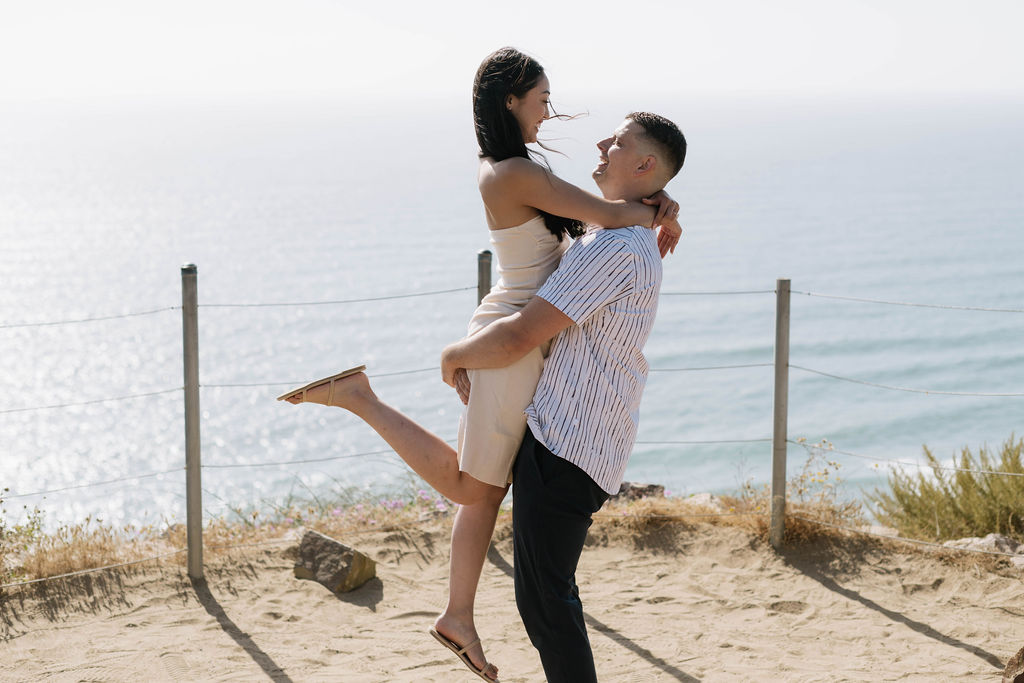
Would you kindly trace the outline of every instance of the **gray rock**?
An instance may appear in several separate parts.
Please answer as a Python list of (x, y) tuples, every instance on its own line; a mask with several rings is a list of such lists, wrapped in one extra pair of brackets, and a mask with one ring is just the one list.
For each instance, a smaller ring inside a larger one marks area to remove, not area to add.
[(713, 494), (709, 493), (699, 493), (680, 500), (682, 504), (701, 508), (705, 508), (717, 511), (722, 511), (725, 507), (719, 498)]
[(316, 531), (307, 530), (303, 536), (298, 548), (298, 555), (294, 569), (295, 578), (302, 579), (315, 580), (337, 594), (356, 589), (376, 575), (375, 562), (364, 554)]
[(640, 484), (624, 481), (620, 486), (620, 492), (611, 498), (620, 500), (631, 501), (649, 497), (664, 497), (664, 486), (653, 484)]
[(942, 544), (947, 547), (971, 550), (1016, 554), (1024, 549), (1017, 541), (1003, 535), (993, 533), (988, 535), (983, 538), (972, 537), (948, 541)]
[(1002, 678), (1002, 683), (1024, 683), (1024, 647), (1008, 660)]

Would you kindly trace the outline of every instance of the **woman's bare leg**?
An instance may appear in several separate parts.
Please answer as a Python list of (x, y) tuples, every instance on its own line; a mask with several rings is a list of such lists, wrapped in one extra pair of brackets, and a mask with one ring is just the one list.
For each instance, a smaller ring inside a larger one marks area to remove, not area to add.
[[(474, 504), (461, 506), (456, 515), (452, 531), (449, 586), (449, 599), (445, 610), (435, 622), (435, 629), (450, 640), (461, 645), (473, 642), (478, 638), (474, 618), (474, 608), (476, 592), (500, 505), (508, 489), (490, 486), (485, 498)], [(471, 661), (479, 668), (487, 663), (482, 647), (478, 644), (466, 651)], [(493, 667), (492, 677), (497, 677), (497, 667)]]
[[(334, 382), (333, 394), (328, 382), (308, 390), (304, 401), (343, 408), (360, 417), (388, 443), (412, 469), (441, 494), (460, 505), (453, 528), (449, 584), (449, 600), (444, 613), (435, 621), (435, 628), (442, 635), (461, 646), (477, 639), (473, 613), (476, 591), (500, 504), (505, 496), (507, 489), (486, 484), (459, 470), (457, 453), (451, 446), (397, 410), (382, 402), (371, 389), (366, 373), (358, 373)], [(490, 666), (486, 673), (493, 678), (497, 677), (497, 668), (487, 664), (482, 647), (478, 644), (466, 652), (470, 659), (477, 667)], [(289, 401), (296, 404), (304, 402), (300, 396)]]
[[(495, 488), (460, 471), (456, 451), (448, 444), (392, 407), (382, 402), (373, 391), (365, 373), (358, 373), (336, 381), (330, 405), (346, 409), (360, 417), (388, 443), (410, 467), (442, 495), (459, 504), (470, 505), (482, 499), (490, 488)], [(331, 387), (326, 383), (307, 391), (305, 401), (326, 405)], [(302, 403), (302, 398), (294, 398), (291, 403)]]

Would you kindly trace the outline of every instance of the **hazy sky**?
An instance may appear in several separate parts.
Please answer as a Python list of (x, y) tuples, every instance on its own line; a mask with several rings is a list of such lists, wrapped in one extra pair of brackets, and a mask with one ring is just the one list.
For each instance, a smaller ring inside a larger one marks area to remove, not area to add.
[(0, 100), (12, 101), (56, 98), (296, 96), (432, 98), (465, 97), (479, 60), (498, 46), (514, 45), (542, 59), (554, 83), (588, 95), (608, 87), (691, 92), (801, 91), (806, 92), (1024, 92), (1024, 55), (1018, 35), (1024, 23), (1024, 3), (1014, 0), (745, 0), (584, 2), (582, 12), (555, 0), (533, 3), (313, 0), (90, 0), (4, 2), (0, 14)]

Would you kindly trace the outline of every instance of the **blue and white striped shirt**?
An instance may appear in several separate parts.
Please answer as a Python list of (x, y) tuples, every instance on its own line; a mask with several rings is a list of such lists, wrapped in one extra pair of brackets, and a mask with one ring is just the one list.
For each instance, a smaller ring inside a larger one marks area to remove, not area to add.
[(526, 410), (528, 424), (536, 439), (552, 452), (581, 468), (607, 493), (617, 494), (637, 432), (640, 400), (649, 368), (642, 351), (654, 322), (662, 276), (662, 265), (654, 230), (641, 227), (610, 230), (593, 229), (578, 239), (567, 251), (559, 266), (536, 294), (576, 322), (556, 336), (531, 405)]

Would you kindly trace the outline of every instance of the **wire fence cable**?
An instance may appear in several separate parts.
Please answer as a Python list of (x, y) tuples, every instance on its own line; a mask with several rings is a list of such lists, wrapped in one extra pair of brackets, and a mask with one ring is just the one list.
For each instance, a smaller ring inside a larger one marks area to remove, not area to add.
[[(286, 382), (235, 383), (216, 383), (212, 384), (204, 383), (199, 386), (202, 388), (241, 388), (293, 386), (300, 384), (300, 381), (293, 380)], [(369, 374), (368, 377), (372, 379), (386, 377), (419, 374), (427, 372), (440, 372), (440, 365), (435, 367), (380, 373)]]
[[(347, 454), (318, 458), (295, 460), (254, 463), (210, 464), (202, 463), (202, 469), (220, 469), (251, 468), (273, 466), (302, 464), (323, 462), (386, 454), (391, 454), (398, 455), (394, 449), (384, 449), (382, 450)], [(457, 439), (447, 439), (444, 443), (453, 444), (457, 443)]]
[(789, 517), (813, 524), (825, 526), (858, 534), (899, 542), (937, 548), (947, 551), (960, 552), (967, 552), (1007, 557), (1024, 557), (1024, 555), (1019, 554), (943, 545), (944, 544), (872, 532), (846, 526), (839, 525), (789, 514)]
[(739, 291), (705, 291), (661, 292), (659, 296), (708, 296), (733, 295), (774, 294), (776, 290), (743, 290)]
[(476, 290), (478, 286), (474, 286), (431, 291), (352, 299), (296, 302), (258, 303), (223, 303), (199, 304), (198, 308), (256, 308), (279, 307), (293, 307), (314, 306), (347, 304), (390, 300), (428, 296)]
[(144, 311), (87, 318), (63, 320), (59, 321), (35, 322), (30, 322), (6, 324), (0, 325), (0, 329), (53, 326), (111, 320), (152, 315), (159, 313), (176, 310), (180, 310), (181, 306), (171, 306), (162, 308)]
[(59, 575), (31, 580), (0, 585), (0, 589), (17, 587), (89, 574), (117, 568), (135, 565), (177, 555), (186, 552), (186, 548), (181, 549), (155, 556), (127, 562), (108, 565), (100, 567), (82, 570)]
[(714, 366), (691, 367), (675, 368), (651, 368), (648, 372), (681, 372), (698, 371), (721, 370), (766, 367), (773, 367), (774, 363), (753, 363), (751, 364), (742, 364)]
[(135, 399), (155, 396), (183, 391), (184, 387), (176, 387), (176, 388), (144, 393), (79, 402), (20, 408), (0, 410), (0, 414), (7, 414), (39, 410), (44, 410), (73, 407)]
[[(1024, 473), (999, 471), (966, 469), (952, 466), (933, 465), (929, 463), (900, 461), (854, 453), (840, 449), (832, 448), (828, 448), (824, 450), (828, 453), (835, 453), (889, 464), (910, 467), (925, 467), (947, 471), (978, 474), (1012, 476), (1023, 477)], [(791, 440), (787, 440), (788, 443), (806, 447), (810, 444)]]
[(894, 386), (860, 380), (827, 373), (791, 363), (788, 367), (837, 380), (890, 390), (924, 394), (982, 397), (1024, 397), (1024, 393), (992, 393), (970, 392), (958, 392), (935, 390), (927, 390)]
[(756, 443), (771, 442), (772, 438), (757, 438), (753, 439), (714, 440), (651, 440), (653, 441), (639, 440), (634, 442), (639, 445), (698, 445), (721, 444)]
[[(675, 372), (708, 371), (765, 367), (772, 367), (773, 363), (755, 363), (751, 364), (674, 368), (651, 368), (648, 372)], [(279, 387), (300, 384), (299, 379), (286, 382), (231, 383), (202, 383), (200, 388), (246, 388)], [(370, 379), (418, 374), (429, 372), (440, 372), (440, 366), (382, 373), (368, 374)]]
[(1024, 313), (1024, 309), (993, 308), (949, 305), (916, 303), (912, 302), (901, 302), (835, 295), (831, 295), (795, 290), (791, 290), (791, 294), (799, 294), (814, 297), (857, 302), (901, 306), (939, 309), (950, 310), (973, 311), (1008, 313)]
[(155, 477), (179, 472), (183, 472), (186, 468), (182, 467), (163, 471), (129, 476), (105, 481), (88, 483), (32, 493), (9, 495), (0, 495), (0, 498), (11, 499), (22, 498), (43, 495), (77, 489), (90, 488), (122, 482)]

